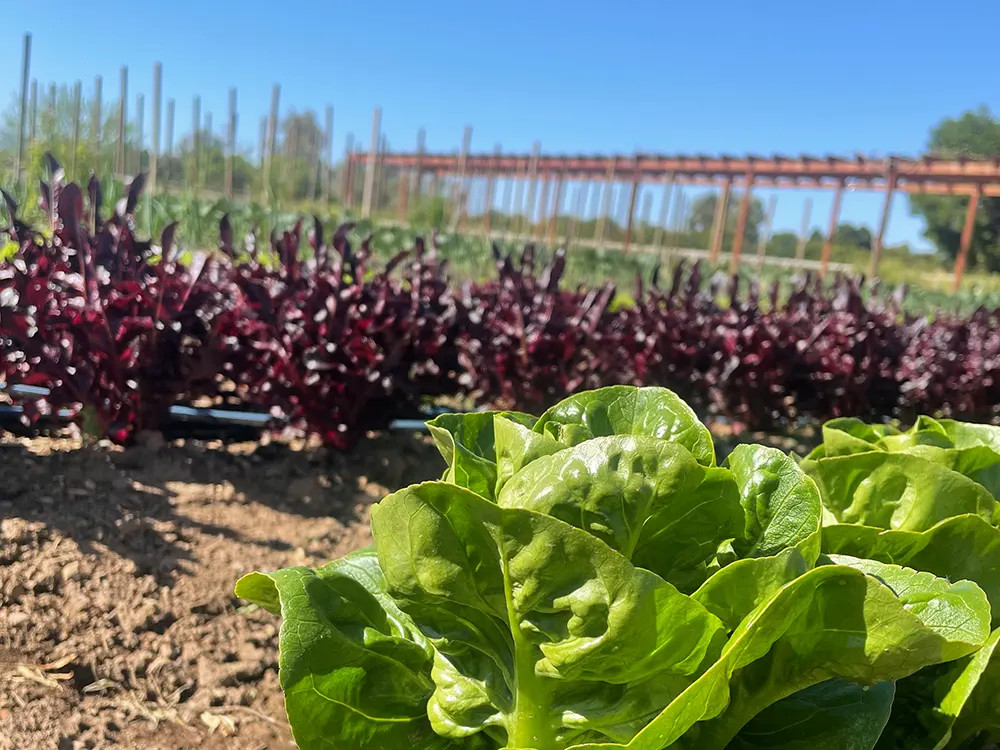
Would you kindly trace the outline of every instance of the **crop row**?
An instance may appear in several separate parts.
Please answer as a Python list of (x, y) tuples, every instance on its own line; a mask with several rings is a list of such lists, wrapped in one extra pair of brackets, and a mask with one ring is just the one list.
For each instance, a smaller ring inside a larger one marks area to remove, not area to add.
[(912, 317), (901, 312), (900, 297), (886, 301), (858, 281), (841, 277), (830, 287), (802, 277), (787, 297), (738, 280), (704, 280), (699, 266), (678, 265), (666, 281), (637, 279), (630, 305), (618, 305), (614, 286), (567, 289), (559, 285), (567, 260), (561, 252), (542, 265), (529, 245), (518, 258), (495, 253), (497, 276), (485, 283), (452, 284), (433, 244), (416, 238), (412, 247), (375, 266), (370, 239), (352, 247), (349, 224), (328, 235), (318, 219), (263, 239), (252, 233), (238, 241), (227, 218), (221, 219), (217, 251), (180, 254), (169, 225), (156, 243), (136, 237), (133, 216), (143, 184), (139, 176), (106, 218), (102, 213), (101, 186), (93, 178), (85, 191), (63, 180), (58, 164), (51, 160), (52, 180), (41, 185), (40, 205), (50, 225), (38, 229), (19, 220), (17, 204), (5, 194), (8, 223), (1, 231), (17, 246), (0, 265), (0, 381), (50, 389), (47, 398), (23, 404), (28, 423), (69, 407), (86, 430), (126, 443), (140, 431), (159, 429), (173, 403), (211, 402), (272, 411), (276, 421), (322, 437), (331, 447), (346, 448), (359, 434), (416, 412), (427, 399), (458, 395), (498, 408), (539, 409), (575, 391), (613, 384), (662, 385), (678, 391), (702, 413), (726, 416), (739, 425), (773, 429), (803, 417), (825, 419), (848, 414), (873, 419), (929, 413), (986, 421), (999, 415), (1000, 312), (980, 310), (969, 317)]

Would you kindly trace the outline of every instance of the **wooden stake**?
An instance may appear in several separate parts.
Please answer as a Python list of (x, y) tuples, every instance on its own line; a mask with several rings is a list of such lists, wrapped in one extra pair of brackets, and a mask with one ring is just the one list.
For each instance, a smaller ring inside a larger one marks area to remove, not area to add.
[(234, 191), (234, 162), (236, 147), (238, 116), (238, 92), (234, 86), (229, 89), (226, 157), (224, 183), (224, 194), (232, 200)]
[(647, 190), (643, 192), (642, 207), (640, 211), (640, 229), (642, 233), (639, 241), (641, 245), (645, 240), (645, 232), (651, 225), (652, 205), (653, 193)]
[(730, 263), (730, 275), (736, 274), (739, 269), (743, 242), (749, 215), (749, 211), (751, 204), (751, 195), (754, 177), (752, 173), (747, 173), (743, 195), (741, 197), (735, 236), (733, 240)]
[(275, 149), (278, 123), (278, 116), (280, 97), (280, 88), (279, 84), (274, 84), (272, 90), (271, 105), (267, 125), (267, 141), (264, 153), (262, 176), (263, 198), (266, 202), (270, 202), (273, 198), (274, 193), (271, 181), (271, 173)]
[(118, 140), (115, 170), (119, 177), (123, 177), (126, 167), (125, 163), (126, 153), (126, 138), (127, 104), (128, 70), (126, 66), (122, 66), (120, 74), (120, 96), (119, 107)]
[(414, 170), (412, 190), (414, 203), (418, 205), (422, 194), (423, 170), (423, 158), (426, 146), (426, 134), (424, 129), (420, 128), (417, 133), (417, 158)]
[(348, 133), (345, 140), (344, 163), (342, 179), (341, 196), (341, 200), (345, 209), (352, 209), (354, 205), (354, 162), (352, 158), (353, 152), (353, 133)]
[(824, 278), (827, 272), (838, 223), (842, 196), (844, 185), (843, 179), (841, 179), (835, 191), (831, 211), (829, 223), (828, 232), (824, 242), (821, 258), (821, 265), (819, 273), (820, 278)]
[(469, 190), (471, 182), (467, 172), (467, 162), (471, 144), (472, 127), (467, 125), (464, 129), (457, 165), (457, 178), (452, 187), (452, 203), (457, 206), (460, 229), (464, 229), (468, 208)]
[(804, 258), (806, 245), (809, 238), (808, 234), (811, 222), (812, 198), (806, 198), (804, 204), (803, 216), (800, 234), (795, 253), (795, 258), (801, 260)]
[(763, 267), (765, 258), (767, 245), (770, 241), (777, 200), (777, 194), (772, 194), (769, 199), (763, 230), (759, 236), (756, 251), (758, 271)]
[(540, 155), (540, 142), (536, 140), (533, 144), (530, 159), (528, 165), (528, 172), (527, 195), (525, 207), (525, 212), (528, 225), (526, 233), (531, 234), (533, 230), (533, 222), (537, 196), (538, 186), (538, 163)]
[(554, 247), (559, 213), (563, 198), (564, 173), (560, 172), (557, 177), (554, 186), (554, 197), (548, 223), (548, 232), (547, 243), (550, 247)]
[(975, 226), (975, 221), (978, 205), (982, 196), (982, 187), (980, 186), (975, 194), (970, 195), (960, 240), (960, 246), (955, 262), (954, 271), (953, 292), (957, 293), (959, 291), (967, 260), (967, 255), (970, 248)]
[(640, 186), (641, 172), (640, 159), (636, 155), (634, 166), (633, 178), (630, 191), (627, 211), (626, 216), (626, 227), (624, 245), (624, 252), (628, 252), (631, 244), (634, 222), (634, 215), (637, 198)]
[(325, 115), (325, 126), (324, 139), (325, 153), (323, 177), (322, 197), (322, 201), (325, 206), (329, 204), (331, 197), (331, 188), (333, 169), (333, 146), (334, 124), (334, 107), (327, 105)]
[(31, 34), (25, 34), (24, 41), (21, 74), (21, 83), (18, 120), (18, 128), (14, 168), (15, 182), (19, 185), (23, 184), (22, 168), (25, 157), (25, 125), (27, 113), (31, 49)]
[(157, 61), (154, 65), (153, 78), (153, 90), (152, 135), (149, 177), (150, 195), (155, 195), (157, 186), (158, 168), (160, 138), (162, 81), (162, 64)]
[[(495, 187), (495, 171), (491, 168), (486, 177), (484, 203), (484, 221), (483, 225), (485, 239), (490, 240)], [(494, 154), (497, 160), (502, 156), (502, 147), (499, 143), (495, 145)]]
[(94, 151), (97, 156), (100, 156), (103, 134), (102, 111), (102, 76), (95, 76), (94, 97), (92, 102), (91, 121), (91, 131), (90, 135)]
[(381, 110), (378, 106), (373, 111), (371, 133), (368, 162), (366, 167), (361, 216), (367, 220), (371, 215), (375, 184), (375, 173), (380, 141), (380, 124)]
[(881, 255), (884, 245), (884, 238), (890, 217), (892, 200), (896, 182), (895, 166), (890, 159), (886, 177), (885, 198), (878, 231), (873, 243), (869, 273), (872, 279), (877, 278)]
[(138, 142), (137, 149), (137, 163), (135, 173), (137, 174), (142, 171), (142, 154), (144, 142), (144, 94), (137, 94), (137, 138)]
[(710, 249), (710, 265), (717, 266), (722, 247), (725, 231), (725, 224), (732, 184), (732, 177), (727, 177), (723, 185), (721, 193), (717, 200), (713, 220)]
[(604, 248), (607, 221), (611, 210), (612, 192), (615, 178), (617, 163), (617, 157), (612, 157), (607, 169), (600, 213), (597, 218), (596, 233), (596, 242), (598, 250), (603, 250)]
[(200, 160), (201, 138), (202, 121), (201, 120), (201, 101), (199, 96), (195, 96), (193, 100), (192, 119), (193, 155), (193, 173), (191, 177), (191, 184), (194, 195), (197, 195), (200, 187)]
[(29, 128), (30, 132), (30, 144), (33, 145), (37, 139), (38, 121), (37, 113), (38, 105), (38, 89), (37, 80), (31, 80)]
[(653, 239), (654, 248), (658, 251), (662, 249), (664, 236), (669, 218), (669, 209), (671, 194), (674, 183), (674, 176), (670, 173), (664, 185), (659, 216)]
[(511, 214), (511, 237), (522, 232), (524, 216), (524, 204), (525, 190), (527, 186), (525, 176), (529, 168), (527, 163), (519, 159), (517, 170), (518, 173), (513, 188), (513, 202)]
[(171, 98), (167, 100), (165, 120), (165, 153), (167, 158), (166, 167), (164, 175), (164, 182), (168, 183), (172, 174), (172, 168), (174, 137), (175, 107), (175, 100)]
[(79, 146), (81, 107), (82, 84), (79, 80), (74, 83), (73, 100), (73, 131), (70, 170), (69, 174), (71, 179), (75, 179), (76, 173), (77, 154)]

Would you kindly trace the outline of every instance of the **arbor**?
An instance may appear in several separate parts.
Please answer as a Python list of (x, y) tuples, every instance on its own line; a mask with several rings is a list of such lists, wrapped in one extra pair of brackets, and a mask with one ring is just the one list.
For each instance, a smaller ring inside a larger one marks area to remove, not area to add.
[[(973, 157), (995, 157), (1000, 155), (1000, 121), (985, 107), (963, 113), (959, 118), (945, 118), (932, 130), (928, 150), (931, 154), (946, 158)], [(951, 258), (957, 255), (969, 198), (958, 196), (914, 195), (911, 199), (911, 212), (922, 217), (926, 223), (925, 236), (932, 241), (939, 252)], [(979, 204), (968, 256), (968, 265), (992, 271), (1000, 271), (1000, 198), (982, 198)]]

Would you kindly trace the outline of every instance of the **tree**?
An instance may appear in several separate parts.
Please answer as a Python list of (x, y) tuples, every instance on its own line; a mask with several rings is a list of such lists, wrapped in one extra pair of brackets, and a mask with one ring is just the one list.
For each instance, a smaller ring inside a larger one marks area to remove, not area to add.
[[(699, 240), (706, 245), (711, 240), (710, 236), (719, 195), (710, 192), (697, 199), (692, 205), (689, 217), (689, 230), (697, 235)], [(765, 211), (760, 199), (751, 198), (743, 242), (744, 249), (753, 247), (759, 236), (759, 229), (765, 218)], [(732, 240), (735, 235), (739, 212), (740, 194), (730, 194), (726, 215), (725, 230), (723, 241), (724, 247), (731, 247)]]
[[(928, 150), (932, 155), (944, 158), (975, 157), (1000, 157), (1000, 123), (985, 106), (977, 110), (966, 112), (958, 118), (945, 118), (932, 130)], [(911, 199), (911, 212), (922, 217), (926, 224), (925, 236), (933, 242), (938, 251), (950, 258), (957, 256), (969, 198), (957, 196), (914, 195)], [(1000, 271), (1000, 198), (982, 198), (979, 204), (968, 256), (968, 265), (992, 271)]]
[(872, 244), (872, 234), (869, 228), (859, 225), (856, 226), (848, 223), (842, 223), (837, 226), (834, 236), (834, 243), (838, 245), (851, 246), (858, 247), (870, 251)]

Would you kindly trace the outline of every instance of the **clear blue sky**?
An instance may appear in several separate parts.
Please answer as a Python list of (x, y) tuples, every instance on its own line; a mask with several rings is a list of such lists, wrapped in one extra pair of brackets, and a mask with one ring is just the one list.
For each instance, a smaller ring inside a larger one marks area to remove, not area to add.
[[(413, 148), (418, 127), (426, 128), (429, 149), (456, 149), (465, 124), (473, 125), (473, 150), (528, 150), (535, 139), (551, 152), (685, 152), (854, 154), (918, 153), (925, 145), (930, 127), (942, 117), (984, 104), (1000, 111), (1000, 84), (995, 57), (1000, 2), (963, 0), (714, 1), (708, 2), (576, 0), (572, 2), (380, 1), (225, 2), (213, 0), (166, 2), (4, 0), (1, 38), (8, 63), (0, 68), (0, 92), (17, 90), (22, 33), (33, 33), (32, 75), (41, 82), (82, 80), (86, 92), (102, 74), (107, 102), (118, 96), (118, 68), (130, 66), (130, 111), (137, 92), (145, 92), (149, 123), (153, 62), (164, 63), (164, 96), (177, 98), (177, 128), (188, 130), (192, 95), (198, 94), (220, 128), (225, 117), (228, 87), (239, 87), (240, 141), (252, 147), (274, 83), (282, 84), (282, 110), (336, 107), (335, 149), (341, 153), (347, 132), (367, 143), (373, 106), (383, 107), (383, 128), (393, 149)], [(888, 239), (926, 245), (904, 197), (894, 204)], [(877, 196), (859, 192), (844, 197), (843, 219), (874, 225), (880, 207)], [(775, 228), (798, 229), (805, 192), (781, 192)], [(831, 195), (814, 193), (813, 226), (824, 228)]]

